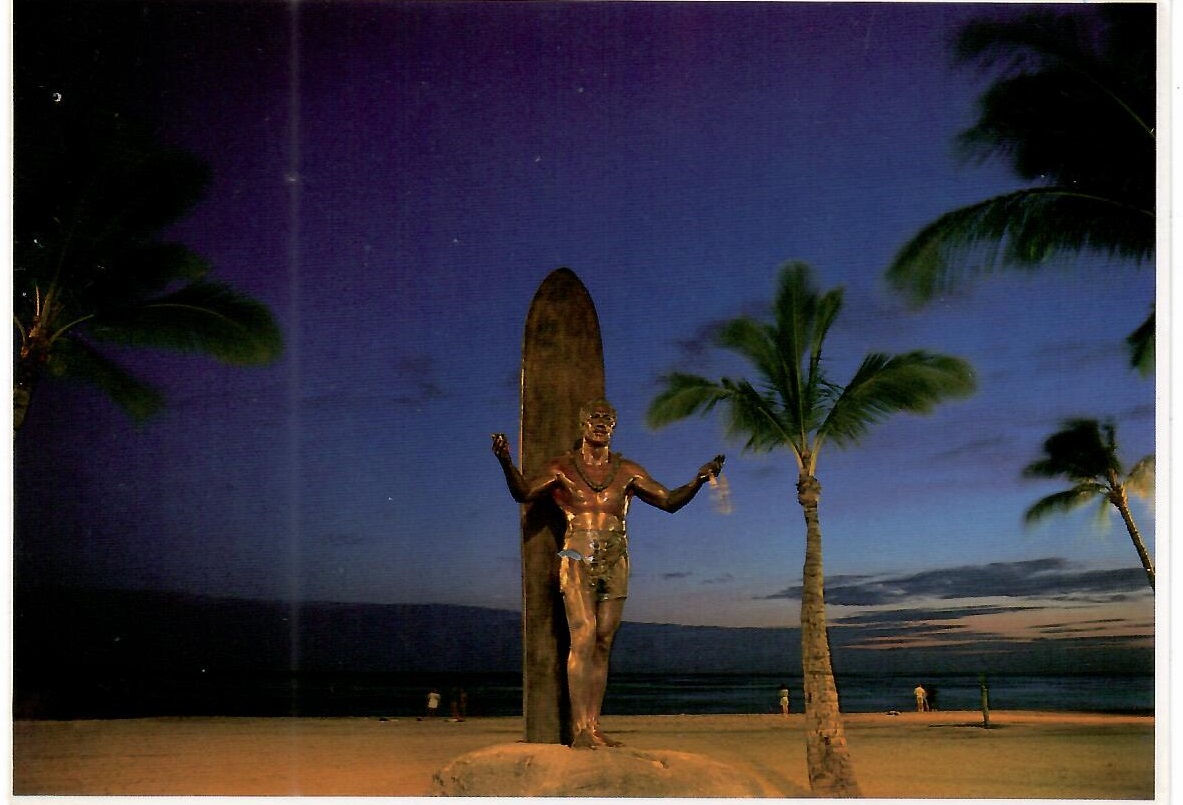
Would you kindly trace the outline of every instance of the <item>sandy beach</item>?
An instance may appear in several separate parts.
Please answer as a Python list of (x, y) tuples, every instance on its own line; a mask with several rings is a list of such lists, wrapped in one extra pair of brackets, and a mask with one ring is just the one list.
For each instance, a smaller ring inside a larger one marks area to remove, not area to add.
[[(521, 718), (477, 718), (464, 721), (360, 718), (286, 719), (185, 717), (96, 721), (16, 721), (13, 725), (13, 794), (22, 795), (424, 796), (434, 794), (433, 774), (459, 756), (482, 748), (518, 742), (522, 734)], [(1008, 798), (1153, 799), (1155, 792), (1154, 717), (1001, 711), (991, 713), (991, 730), (983, 729), (980, 712), (870, 713), (846, 715), (848, 741), (864, 796), (876, 798)], [(625, 716), (605, 718), (605, 728), (632, 749), (677, 751), (707, 756), (767, 780), (782, 797), (809, 796), (801, 715), (711, 715), (707, 716)]]

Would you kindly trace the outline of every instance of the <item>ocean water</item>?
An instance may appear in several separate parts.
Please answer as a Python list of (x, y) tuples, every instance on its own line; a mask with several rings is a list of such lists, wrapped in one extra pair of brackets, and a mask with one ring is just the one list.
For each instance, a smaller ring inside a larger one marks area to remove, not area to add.
[[(801, 712), (803, 702), (800, 677), (781, 678), (769, 676), (749, 678), (726, 675), (694, 675), (656, 678), (633, 675), (610, 681), (604, 711), (624, 714), (699, 713), (779, 713), (777, 692), (783, 682), (789, 686), (792, 711)], [(1152, 676), (1026, 676), (1006, 675), (985, 678), (988, 700), (991, 709), (1010, 710), (1082, 711), (1120, 713), (1152, 713), (1154, 708), (1154, 680)], [(931, 675), (926, 678), (875, 675), (840, 677), (837, 682), (842, 709), (846, 712), (876, 712), (915, 710), (914, 687), (924, 684), (937, 710), (978, 710), (982, 703), (982, 680), (976, 675)]]
[[(399, 674), (395, 673), (247, 674), (206, 674), (68, 680), (68, 684), (44, 686), (34, 691), (17, 689), (15, 717), (62, 718), (185, 715), (351, 717), (413, 718), (424, 714), (427, 693), (434, 687), (443, 695), (442, 715), (449, 715), (451, 701), (465, 691), (467, 716), (514, 716), (522, 714), (521, 676), (514, 674)], [(792, 712), (802, 712), (800, 676), (713, 674), (662, 675), (615, 673), (610, 676), (604, 707), (605, 715), (716, 714), (757, 714), (778, 712), (777, 691), (783, 682), (790, 687)], [(1037, 710), (1151, 714), (1155, 708), (1154, 676), (1040, 676), (1000, 675), (986, 678), (990, 708), (994, 710)], [(977, 675), (931, 675), (926, 678), (883, 675), (867, 676), (848, 675), (837, 680), (844, 712), (878, 712), (915, 710), (913, 688), (919, 683), (936, 690), (937, 710), (980, 710), (982, 681)]]

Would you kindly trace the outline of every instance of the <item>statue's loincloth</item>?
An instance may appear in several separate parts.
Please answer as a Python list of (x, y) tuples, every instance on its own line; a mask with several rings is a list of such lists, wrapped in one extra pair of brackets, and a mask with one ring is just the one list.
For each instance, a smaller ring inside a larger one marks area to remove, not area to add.
[(629, 565), (627, 536), (624, 532), (614, 531), (577, 529), (567, 531), (561, 556), (560, 583), (564, 589), (571, 584), (585, 585), (592, 590), (597, 600), (602, 601), (627, 598)]

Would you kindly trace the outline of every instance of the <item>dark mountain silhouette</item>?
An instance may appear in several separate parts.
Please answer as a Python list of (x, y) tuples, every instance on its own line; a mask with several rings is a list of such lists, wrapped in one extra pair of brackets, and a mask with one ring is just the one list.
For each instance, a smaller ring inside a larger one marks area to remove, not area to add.
[[(15, 668), (29, 672), (72, 666), (111, 670), (177, 672), (204, 671), (403, 672), (521, 672), (520, 614), (511, 611), (451, 605), (367, 604), (308, 602), (295, 606), (280, 602), (217, 598), (166, 592), (111, 590), (41, 589), (17, 594), (14, 621)], [(614, 653), (614, 668), (634, 672), (716, 672), (779, 671), (798, 662), (795, 630), (705, 627), (626, 623), (621, 629)]]
[(168, 592), (111, 590), (42, 589), (17, 594), (14, 609), (14, 663), (16, 670), (44, 670), (79, 665), (99, 669), (170, 672), (207, 671), (401, 672), (485, 670), (512, 671), (520, 669), (520, 617), (514, 612), (449, 605), (390, 605), (312, 602), (293, 605), (282, 602), (210, 597)]

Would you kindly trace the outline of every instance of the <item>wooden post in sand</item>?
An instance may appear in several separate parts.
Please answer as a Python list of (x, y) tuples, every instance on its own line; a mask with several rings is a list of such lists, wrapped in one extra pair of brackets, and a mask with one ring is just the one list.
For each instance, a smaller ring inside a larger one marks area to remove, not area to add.
[(984, 672), (980, 677), (981, 703), (981, 707), (983, 719), (983, 728), (990, 729), (989, 708), (989, 701), (988, 686)]
[[(579, 434), (579, 410), (584, 403), (604, 396), (603, 353), (597, 314), (588, 291), (571, 269), (559, 268), (546, 277), (533, 298), (526, 320), (522, 357), (520, 470), (528, 478), (536, 475), (546, 461), (573, 448)], [(563, 544), (565, 518), (550, 498), (521, 506), (522, 535), (523, 705), (527, 743), (570, 743), (570, 709), (565, 670), (570, 637), (558, 585), (559, 553)]]

